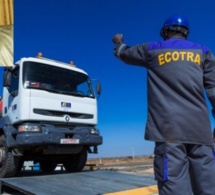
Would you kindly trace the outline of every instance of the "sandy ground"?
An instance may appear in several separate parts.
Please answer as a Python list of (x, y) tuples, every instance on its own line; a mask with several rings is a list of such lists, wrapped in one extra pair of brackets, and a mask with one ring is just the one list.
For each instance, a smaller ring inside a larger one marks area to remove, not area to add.
[(89, 159), (87, 163), (88, 164), (90, 164), (95, 165), (94, 169), (99, 169), (110, 170), (114, 171), (130, 173), (148, 175), (154, 175), (153, 168), (153, 156), (140, 156), (135, 158), (129, 157), (111, 158), (93, 159)]
[(134, 157), (127, 156), (129, 157), (122, 157), (106, 158), (96, 158), (88, 159), (88, 162), (86, 163), (92, 164), (94, 163), (95, 164), (107, 166), (106, 165), (126, 164), (133, 163), (153, 163), (153, 156), (139, 156), (132, 158)]

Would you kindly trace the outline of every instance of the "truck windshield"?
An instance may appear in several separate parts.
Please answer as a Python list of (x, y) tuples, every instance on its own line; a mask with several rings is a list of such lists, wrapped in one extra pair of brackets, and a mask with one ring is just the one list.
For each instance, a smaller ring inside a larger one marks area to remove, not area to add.
[(23, 69), (23, 83), (25, 88), (31, 88), (41, 90), (45, 90), (54, 93), (58, 93), (75, 96), (85, 97), (89, 97), (93, 98), (95, 97), (89, 77), (85, 74), (71, 70), (58, 67), (40, 63), (34, 62), (24, 62)]

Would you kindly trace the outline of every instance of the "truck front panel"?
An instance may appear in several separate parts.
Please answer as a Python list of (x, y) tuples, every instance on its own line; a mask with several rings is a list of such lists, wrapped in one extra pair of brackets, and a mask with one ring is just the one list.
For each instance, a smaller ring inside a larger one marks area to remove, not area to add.
[(33, 146), (58, 145), (81, 145), (96, 146), (102, 144), (102, 138), (100, 135), (92, 133), (92, 127), (85, 126), (81, 126), (73, 128), (68, 126), (63, 127), (61, 126), (46, 124), (39, 124), (41, 127), (41, 132), (21, 132), (17, 133), (17, 131), (11, 126), (8, 130), (9, 134), (8, 135), (8, 146), (10, 147), (27, 146)]

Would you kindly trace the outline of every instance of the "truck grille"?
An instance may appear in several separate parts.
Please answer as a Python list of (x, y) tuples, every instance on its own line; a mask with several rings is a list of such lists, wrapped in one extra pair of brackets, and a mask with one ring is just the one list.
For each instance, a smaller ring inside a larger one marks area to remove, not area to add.
[(66, 115), (70, 116), (71, 118), (86, 119), (92, 119), (93, 117), (93, 115), (91, 114), (80, 113), (68, 112), (64, 112), (51, 110), (37, 109), (33, 109), (33, 112), (36, 114), (44, 115), (49, 116), (60, 117), (64, 117)]
[(73, 130), (76, 128), (76, 125), (69, 125), (59, 124), (55, 124), (53, 125), (57, 128), (68, 128), (66, 129), (70, 128), (68, 129)]

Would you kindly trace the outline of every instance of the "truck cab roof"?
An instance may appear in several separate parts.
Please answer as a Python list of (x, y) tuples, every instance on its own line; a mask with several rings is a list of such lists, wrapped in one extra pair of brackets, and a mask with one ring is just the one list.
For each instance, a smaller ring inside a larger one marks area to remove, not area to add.
[(30, 61), (34, 62), (43, 63), (49, 65), (49, 64), (51, 65), (55, 65), (55, 66), (67, 69), (72, 70), (79, 72), (80, 72), (87, 75), (87, 73), (83, 70), (79, 68), (78, 68), (73, 64), (66, 63), (51, 59), (42, 57), (24, 57), (22, 58), (18, 61), (17, 61), (15, 65), (17, 65), (21, 63), (22, 62), (26, 61)]

